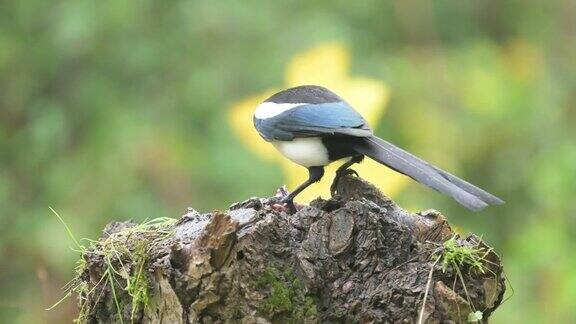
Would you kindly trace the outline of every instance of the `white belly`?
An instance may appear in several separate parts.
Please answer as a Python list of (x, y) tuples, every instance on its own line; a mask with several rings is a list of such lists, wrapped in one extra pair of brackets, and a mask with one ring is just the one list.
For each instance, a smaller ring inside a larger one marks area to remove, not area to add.
[(308, 137), (310, 138), (297, 138), (292, 141), (275, 141), (271, 143), (287, 158), (296, 163), (305, 167), (318, 166), (323, 166), (330, 163), (328, 152), (326, 148), (322, 143), (320, 138)]

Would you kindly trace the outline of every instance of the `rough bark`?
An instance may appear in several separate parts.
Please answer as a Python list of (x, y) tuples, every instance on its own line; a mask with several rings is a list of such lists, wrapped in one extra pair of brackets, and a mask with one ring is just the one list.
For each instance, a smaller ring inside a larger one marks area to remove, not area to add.
[[(417, 323), (421, 314), (425, 323), (466, 322), (471, 313), (481, 310), (484, 323), (502, 301), (506, 289), (499, 257), (475, 235), (464, 238), (456, 237), (457, 246), (471, 246), (482, 252), (482, 271), (465, 262), (459, 267), (443, 264), (444, 242), (455, 235), (443, 215), (433, 210), (417, 213), (408, 213), (370, 184), (357, 177), (347, 176), (338, 185), (338, 196), (328, 200), (317, 199), (292, 216), (270, 207), (264, 198), (254, 198), (232, 205), (228, 211), (201, 214), (191, 209), (163, 235), (150, 236), (153, 227), (144, 233), (133, 231), (116, 241), (116, 245), (124, 244), (125, 250), (115, 247), (115, 253), (108, 252), (110, 236), (134, 227), (134, 223), (112, 223), (105, 229), (105, 235), (84, 254), (85, 263), (79, 276), (85, 286), (81, 292), (81, 321), (92, 322), (182, 323), (283, 323), (288, 322)], [(138, 273), (139, 268), (143, 270), (145, 301), (134, 304), (134, 292), (126, 289), (128, 281)], [(102, 279), (110, 265), (114, 270), (109, 279)], [(429, 288), (423, 308), (425, 291)]]

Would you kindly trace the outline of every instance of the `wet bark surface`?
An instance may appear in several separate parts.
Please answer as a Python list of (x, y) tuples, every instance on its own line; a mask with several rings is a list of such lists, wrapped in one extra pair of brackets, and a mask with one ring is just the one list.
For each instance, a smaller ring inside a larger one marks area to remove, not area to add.
[[(310, 323), (325, 322), (348, 323), (416, 323), (421, 319), (425, 323), (467, 322), (472, 314), (480, 312), (485, 322), (502, 301), (505, 289), (503, 270), (498, 256), (475, 235), (464, 238), (455, 235), (443, 215), (433, 210), (417, 213), (408, 213), (370, 184), (357, 177), (347, 176), (338, 183), (338, 196), (328, 200), (318, 199), (291, 215), (272, 207), (265, 198), (254, 198), (233, 205), (226, 211), (201, 214), (191, 209), (163, 235), (151, 237), (136, 231), (122, 237), (127, 251), (137, 251), (139, 245), (144, 245), (142, 256), (136, 259), (137, 252), (114, 255), (104, 250), (107, 245), (103, 243), (109, 236), (137, 226), (130, 222), (109, 224), (100, 242), (88, 250), (83, 257), (86, 263), (79, 277), (87, 287), (81, 295), (82, 322), (189, 323)], [(470, 247), (479, 251), (481, 266), (465, 263), (457, 267), (444, 262), (445, 242), (450, 239), (458, 247)], [(134, 289), (125, 289), (142, 272), (144, 301), (134, 297)], [(111, 266), (115, 269), (106, 281), (102, 277)]]

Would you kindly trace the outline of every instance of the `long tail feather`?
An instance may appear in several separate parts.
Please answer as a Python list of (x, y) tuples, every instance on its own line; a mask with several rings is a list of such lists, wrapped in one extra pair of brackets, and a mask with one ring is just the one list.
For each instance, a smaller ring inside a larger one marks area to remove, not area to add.
[(489, 205), (496, 205), (504, 203), (501, 199), (449, 173), (386, 141), (374, 136), (367, 137), (361, 142), (355, 145), (354, 149), (359, 153), (367, 156), (399, 172), (408, 176), (422, 184), (427, 186), (453, 198), (458, 202), (467, 208), (474, 211), (480, 210)]

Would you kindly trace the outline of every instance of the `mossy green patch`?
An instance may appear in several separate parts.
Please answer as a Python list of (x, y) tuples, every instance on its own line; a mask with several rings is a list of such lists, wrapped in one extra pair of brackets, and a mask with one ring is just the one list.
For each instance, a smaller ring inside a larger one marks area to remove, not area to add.
[(317, 317), (317, 312), (316, 303), (313, 297), (306, 294), (305, 288), (302, 282), (289, 270), (282, 272), (273, 267), (268, 267), (261, 278), (257, 282), (257, 288), (269, 290), (268, 295), (263, 301), (260, 308), (263, 313), (272, 318), (292, 323), (299, 322), (305, 319)]
[[(104, 239), (97, 241), (86, 239), (82, 240), (89, 243), (88, 246), (82, 245), (74, 236), (70, 229), (56, 212), (52, 210), (64, 226), (69, 236), (76, 246), (75, 250), (81, 253), (81, 257), (76, 264), (75, 277), (65, 288), (67, 293), (62, 300), (55, 304), (51, 309), (59, 304), (74, 293), (79, 295), (79, 304), (80, 310), (79, 315), (75, 322), (84, 323), (88, 321), (88, 315), (106, 290), (110, 293), (117, 312), (119, 322), (124, 323), (123, 313), (122, 309), (127, 306), (121, 305), (121, 301), (126, 300), (130, 303), (132, 323), (137, 313), (148, 305), (150, 281), (146, 270), (149, 252), (160, 242), (173, 234), (175, 224), (177, 220), (170, 218), (158, 218), (125, 228), (111, 234)], [(103, 264), (100, 275), (95, 284), (91, 284), (87, 258), (88, 253), (93, 258), (101, 260)], [(88, 296), (95, 293), (99, 296), (92, 305), (88, 305)], [(128, 295), (129, 299), (121, 298), (121, 294)]]
[[(480, 246), (480, 241), (473, 245), (467, 242), (462, 242), (458, 240), (458, 235), (454, 235), (442, 244), (433, 255), (436, 257), (435, 265), (440, 259), (443, 272), (449, 271), (447, 269), (452, 269), (462, 285), (465, 294), (466, 300), (472, 311), (467, 316), (466, 320), (469, 322), (481, 322), (483, 314), (481, 311), (477, 310), (470, 297), (463, 274), (463, 269), (468, 269), (468, 271), (477, 271), (483, 274), (489, 272), (496, 277), (496, 274), (487, 267), (488, 260), (486, 258), (493, 249)], [(428, 291), (428, 285), (432, 277), (434, 266), (432, 266), (429, 281), (427, 285), (426, 291)], [(420, 314), (422, 315), (424, 309), (424, 305)]]
[(145, 267), (147, 263), (147, 249), (144, 242), (141, 243), (134, 252), (132, 262), (133, 263), (131, 272), (127, 279), (126, 291), (132, 297), (132, 304), (131, 317), (133, 318), (140, 307), (144, 308), (148, 306), (149, 300), (149, 279), (147, 275)]
[(482, 273), (485, 273), (487, 269), (484, 262), (486, 257), (492, 250), (477, 246), (465, 245), (458, 243), (456, 235), (454, 235), (448, 240), (444, 242), (442, 252), (442, 268), (444, 272), (450, 267), (459, 270), (466, 266), (473, 270), (476, 270)]

